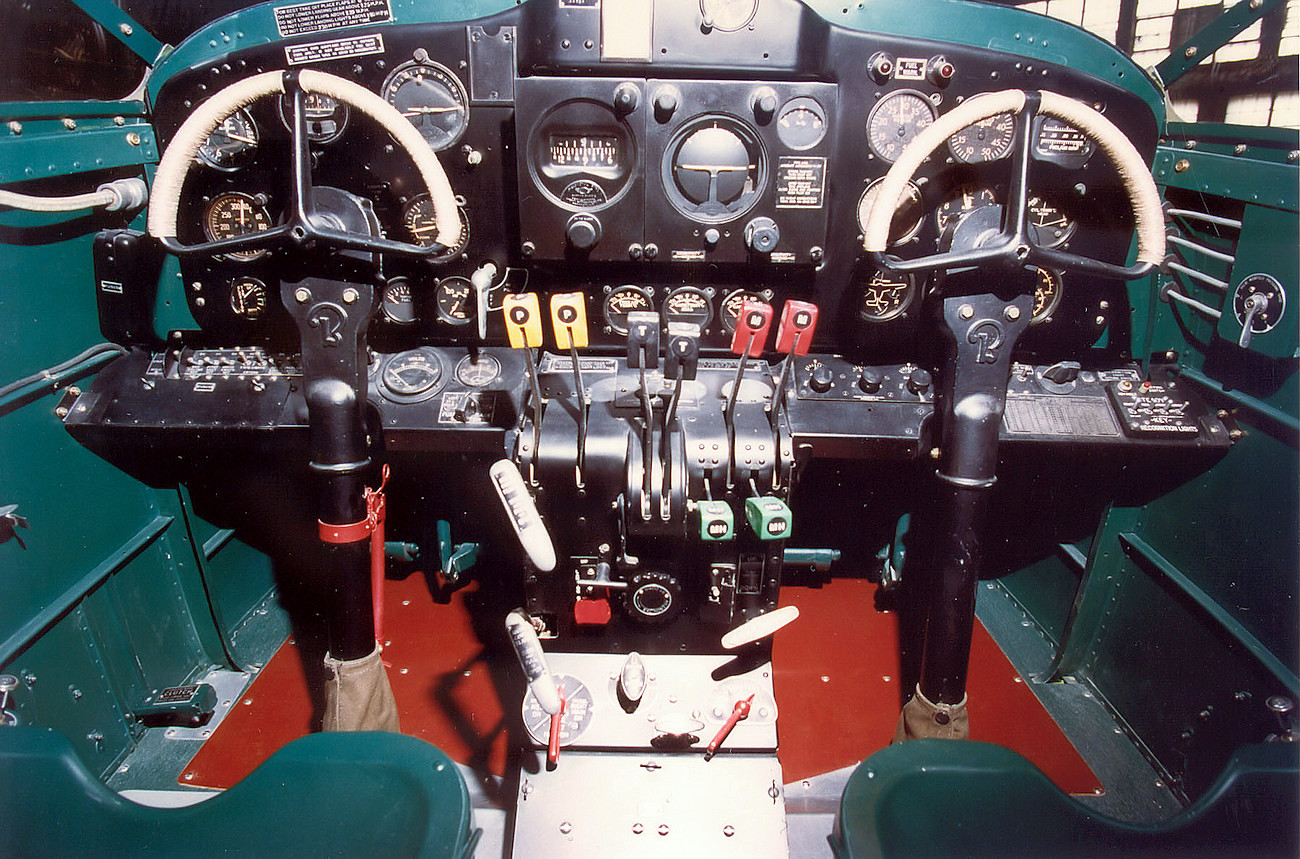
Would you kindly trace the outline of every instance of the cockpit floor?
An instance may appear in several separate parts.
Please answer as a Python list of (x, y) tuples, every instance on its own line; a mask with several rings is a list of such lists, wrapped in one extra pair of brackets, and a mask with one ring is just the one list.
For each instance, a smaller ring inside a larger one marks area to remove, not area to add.
[[(821, 587), (787, 587), (782, 592), (785, 603), (799, 606), (801, 618), (777, 634), (773, 654), (779, 721), (780, 758), (786, 783), (790, 783), (853, 765), (889, 743), (903, 698), (898, 615), (876, 606), (877, 585), (862, 579), (837, 579)], [(472, 590), (460, 591), (445, 605), (436, 604), (421, 574), (386, 582), (384, 651), (403, 732), (429, 741), (478, 774), (483, 784), (505, 775), (513, 719), (506, 717), (519, 693), (512, 690), (515, 671), (493, 671), (465, 603)], [(292, 638), (281, 647), (184, 770), (178, 780), (187, 787), (226, 788), (241, 779), (277, 749), (319, 726), (319, 713), (299, 649)], [(1102, 785), (984, 629), (977, 622), (969, 680), (972, 738), (1006, 745), (1035, 763), (1061, 788), (1072, 794), (1094, 794)]]

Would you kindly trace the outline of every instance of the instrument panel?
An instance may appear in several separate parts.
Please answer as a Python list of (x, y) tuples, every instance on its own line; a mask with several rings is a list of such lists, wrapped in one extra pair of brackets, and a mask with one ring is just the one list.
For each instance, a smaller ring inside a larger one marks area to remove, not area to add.
[[(601, 41), (602, 9), (562, 3), (559, 11), (532, 2), (484, 21), (349, 28), (366, 54), (327, 58), (320, 33), (232, 52), (170, 78), (159, 92), (157, 118), (164, 144), (198, 103), (252, 71), (288, 67), (286, 57), (312, 55), (311, 67), (360, 83), (396, 108), (436, 152), (456, 193), (463, 237), (431, 263), (384, 258), (374, 336), (394, 348), (429, 343), (504, 343), (501, 298), (510, 292), (583, 292), (595, 348), (622, 348), (628, 312), (649, 310), (702, 327), (704, 350), (726, 349), (743, 297), (781, 306), (786, 300), (812, 301), (823, 310), (818, 348), (904, 360), (925, 347), (935, 297), (946, 288), (943, 276), (895, 274), (881, 269), (861, 247), (883, 174), (918, 134), (967, 98), (1008, 87), (1051, 89), (1101, 109), (1146, 154), (1155, 146), (1155, 122), (1138, 96), (1060, 65), (1023, 63), (1017, 56), (947, 42), (921, 43), (837, 27), (792, 0), (748, 3), (658, 2), (654, 7), (656, 46), (646, 59), (619, 58)], [(230, 114), (202, 145), (182, 196), (178, 238), (190, 244), (264, 231), (282, 222), (288, 198), (292, 111), (287, 99), (271, 96)], [(1016, 141), (1013, 116), (1001, 113), (953, 133), (907, 183), (889, 233), (890, 252), (904, 258), (941, 252), (998, 223), (1004, 214)], [(1029, 219), (1038, 244), (1122, 263), (1133, 227), (1118, 176), (1088, 137), (1059, 119), (1039, 116), (1032, 125)], [(369, 118), (325, 95), (312, 94), (304, 107), (313, 183), (334, 188), (373, 211), (374, 233), (427, 246), (436, 234), (431, 200), (409, 160)], [(285, 255), (257, 250), (182, 261), (185, 300), (199, 327), (215, 336), (291, 347), (294, 330), (277, 297)], [(1077, 354), (1102, 342), (1112, 325), (1127, 326), (1126, 295), (1120, 284), (1075, 271), (1029, 271), (1037, 324), (1021, 343), (1026, 350)], [(675, 13), (687, 14), (699, 29), (659, 23)], [(491, 266), (490, 284), (473, 276)]]

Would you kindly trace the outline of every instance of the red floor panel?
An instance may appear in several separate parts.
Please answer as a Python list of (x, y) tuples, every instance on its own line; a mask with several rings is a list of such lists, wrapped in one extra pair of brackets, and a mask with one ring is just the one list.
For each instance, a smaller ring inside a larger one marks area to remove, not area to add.
[[(774, 655), (776, 694), (780, 711), (780, 756), (786, 781), (794, 781), (854, 764), (890, 742), (899, 711), (899, 650), (895, 615), (874, 610), (875, 584), (843, 578), (823, 588), (787, 588), (786, 603), (800, 606), (801, 618), (777, 635)], [(387, 583), (385, 653), (403, 732), (428, 740), (455, 759), (485, 773), (504, 774), (507, 742), (502, 705), (460, 594), (448, 605), (435, 605), (420, 575)], [(278, 748), (309, 731), (313, 711), (297, 649), (289, 642), (278, 652), (180, 777), (186, 785), (220, 788), (234, 784)], [(1026, 756), (1068, 793), (1091, 793), (1101, 785), (983, 629), (977, 623), (969, 682), (972, 738), (1002, 744)]]

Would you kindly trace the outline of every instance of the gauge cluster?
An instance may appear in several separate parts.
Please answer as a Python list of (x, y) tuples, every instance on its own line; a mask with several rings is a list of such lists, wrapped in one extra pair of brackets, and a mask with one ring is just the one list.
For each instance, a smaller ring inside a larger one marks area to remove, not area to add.
[[(942, 278), (885, 271), (861, 247), (868, 219), (878, 204), (881, 178), (917, 136), (953, 108), (979, 93), (1010, 88), (1049, 89), (1083, 100), (1106, 114), (1145, 152), (1154, 146), (1154, 122), (1137, 96), (1068, 68), (949, 43), (922, 43), (836, 27), (793, 0), (685, 1), (685, 14), (668, 14), (683, 3), (654, 3), (654, 41), (647, 55), (618, 60), (602, 38), (600, 5), (526, 3), (486, 21), (358, 27), (356, 55), (311, 54), (328, 40), (310, 34), (227, 54), (169, 79), (158, 96), (157, 122), (163, 144), (192, 110), (221, 88), (258, 71), (285, 67), (285, 57), (316, 56), (307, 65), (364, 85), (409, 121), (444, 166), (456, 195), (462, 238), (431, 263), (382, 258), (372, 334), (395, 354), (426, 344), (506, 342), (500, 302), (507, 292), (586, 292), (594, 347), (620, 349), (630, 312), (645, 310), (701, 326), (705, 350), (726, 350), (741, 299), (810, 301), (821, 307), (820, 348), (907, 357), (923, 341)], [(284, 220), (289, 193), (293, 101), (272, 95), (229, 114), (202, 143), (182, 196), (178, 238), (187, 243), (227, 239), (272, 229)], [(1015, 117), (1001, 113), (956, 131), (925, 161), (896, 203), (888, 236), (889, 253), (907, 259), (978, 241), (1004, 217), (1017, 138)], [(432, 201), (408, 158), (367, 117), (326, 95), (308, 94), (303, 104), (313, 183), (362, 202), (383, 237), (428, 247), (437, 235)], [(1038, 245), (1122, 261), (1132, 227), (1113, 167), (1082, 132), (1053, 117), (1038, 117), (1031, 123), (1029, 224)], [(286, 258), (282, 251), (255, 249), (181, 262), (186, 303), (204, 332), (292, 347), (296, 332), (279, 300)], [(1032, 271), (1035, 325), (1022, 341), (1029, 348), (1086, 349), (1127, 316), (1122, 288), (1075, 271)], [(472, 278), (481, 269), (495, 272), (485, 294)]]

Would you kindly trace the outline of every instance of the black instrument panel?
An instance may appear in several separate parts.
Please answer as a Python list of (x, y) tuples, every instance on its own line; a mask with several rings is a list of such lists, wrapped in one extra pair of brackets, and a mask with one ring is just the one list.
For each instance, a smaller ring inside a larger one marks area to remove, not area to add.
[[(632, 290), (643, 308), (702, 321), (704, 350), (725, 350), (741, 293), (780, 305), (791, 298), (820, 306), (817, 348), (879, 360), (913, 360), (926, 349), (933, 297), (947, 287), (934, 277), (904, 277), (880, 271), (862, 251), (862, 224), (873, 203), (872, 188), (909, 140), (931, 121), (976, 94), (1008, 88), (1051, 89), (1099, 108), (1147, 155), (1155, 145), (1155, 122), (1141, 98), (1070, 69), (954, 44), (888, 38), (831, 25), (797, 2), (770, 1), (742, 29), (709, 33), (655, 19), (656, 49), (648, 61), (602, 57), (598, 10), (530, 3), (485, 21), (381, 27), (383, 53), (314, 62), (310, 66), (360, 83), (398, 107), (438, 154), (458, 198), (466, 237), (436, 264), (383, 259), (383, 302), (370, 336), (389, 350), (428, 344), (504, 343), (500, 296), (519, 291), (584, 292), (594, 349), (624, 346), (617, 321)], [(223, 124), (200, 155), (181, 196), (180, 239), (191, 243), (275, 224), (287, 197), (289, 137), (282, 100), (268, 97)], [(1035, 126), (1031, 214), (1040, 242), (1122, 263), (1133, 227), (1125, 195), (1110, 164), (1070, 127), (1049, 119)], [(956, 224), (977, 212), (996, 220), (1009, 185), (1008, 121), (997, 117), (956, 134), (919, 169), (891, 232), (891, 253), (917, 257), (944, 248)], [(365, 117), (320, 97), (308, 105), (314, 181), (369, 201), (385, 236), (419, 244), (430, 235), (432, 211), (410, 160)], [(276, 299), (283, 259), (275, 252), (245, 257), (182, 261), (187, 302), (203, 332), (217, 339), (293, 347), (294, 329)], [(1035, 324), (1020, 342), (1023, 351), (1054, 359), (1077, 355), (1099, 342), (1128, 343), (1127, 297), (1121, 283), (1073, 273), (1040, 270), (1016, 288), (1034, 291)], [(156, 121), (165, 144), (197, 104), (240, 77), (286, 66), (298, 38), (237, 52), (174, 77), (159, 92)], [(490, 262), (498, 273), (485, 303), (464, 294), (472, 274)], [(486, 337), (474, 318), (487, 305)]]

